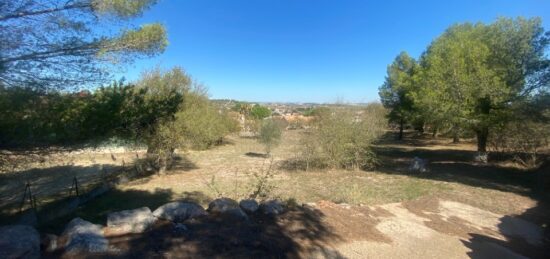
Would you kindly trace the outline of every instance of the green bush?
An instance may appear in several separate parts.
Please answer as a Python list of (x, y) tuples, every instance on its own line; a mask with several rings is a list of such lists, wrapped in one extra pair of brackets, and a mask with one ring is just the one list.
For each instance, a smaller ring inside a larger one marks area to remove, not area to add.
[(371, 148), (371, 144), (382, 134), (387, 124), (385, 117), (386, 113), (385, 109), (378, 104), (371, 104), (366, 108), (361, 110), (341, 109), (325, 113), (319, 118), (314, 126), (302, 140), (302, 145), (301, 158), (306, 164), (306, 170), (312, 167), (325, 168), (323, 167), (338, 168), (346, 168), (351, 169), (371, 167), (376, 163), (375, 155)]
[(258, 141), (264, 145), (267, 154), (270, 154), (271, 150), (275, 147), (280, 143), (281, 136), (282, 134), (282, 130), (276, 122), (270, 119), (265, 119), (267, 120), (263, 120), (259, 132)]
[(268, 117), (271, 115), (271, 111), (269, 108), (257, 104), (253, 106), (250, 111), (250, 115), (253, 119), (260, 120)]
[(200, 149), (205, 149), (222, 142), (224, 136), (238, 130), (238, 126), (237, 121), (229, 117), (225, 111), (222, 111), (211, 103), (206, 96), (196, 91), (189, 93), (185, 99), (183, 107), (176, 115), (175, 125), (182, 130), (182, 134), (186, 137), (185, 146), (189, 148)]

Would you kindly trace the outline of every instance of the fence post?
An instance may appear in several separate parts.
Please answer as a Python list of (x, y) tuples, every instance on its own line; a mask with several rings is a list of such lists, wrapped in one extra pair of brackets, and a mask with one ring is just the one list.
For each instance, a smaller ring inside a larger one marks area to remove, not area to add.
[(72, 195), (73, 188), (74, 189), (77, 197), (79, 196), (78, 181), (76, 176), (74, 176), (72, 185), (70, 191), (69, 195)]
[(19, 212), (22, 212), (24, 206), (28, 195), (28, 201), (33, 209), (36, 209), (37, 205), (36, 200), (36, 196), (33, 195), (31, 190), (31, 186), (30, 182), (26, 181), (28, 182), (26, 183), (23, 197), (22, 202), (21, 201)]

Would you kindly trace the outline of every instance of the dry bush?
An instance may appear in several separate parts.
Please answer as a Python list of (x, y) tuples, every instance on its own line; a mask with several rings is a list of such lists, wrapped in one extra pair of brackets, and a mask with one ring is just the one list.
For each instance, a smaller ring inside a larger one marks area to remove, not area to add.
[(262, 121), (262, 123), (258, 137), (259, 142), (264, 145), (266, 153), (269, 155), (272, 149), (277, 146), (280, 142), (282, 133), (282, 130), (278, 124), (274, 121), (270, 119), (266, 119)]
[(276, 186), (273, 181), (274, 178), (278, 171), (275, 168), (274, 158), (265, 159), (261, 168), (259, 168), (249, 171), (241, 172), (242, 170), (238, 168), (234, 169), (234, 174), (231, 182), (218, 181), (214, 175), (211, 176), (210, 180), (202, 179), (203, 184), (218, 198), (225, 197), (237, 200), (246, 199), (253, 199), (266, 200), (275, 198), (274, 193)]
[(529, 121), (514, 121), (501, 126), (490, 135), (489, 144), (491, 151), (501, 156), (507, 155), (511, 155), (513, 160), (520, 165), (526, 168), (531, 169), (539, 167), (543, 162), (543, 155), (548, 149), (550, 141), (550, 125), (544, 123), (540, 123)]
[(371, 148), (371, 144), (382, 134), (387, 124), (385, 117), (386, 113), (385, 109), (379, 104), (371, 104), (364, 109), (338, 109), (319, 117), (315, 125), (304, 137), (301, 142), (302, 149), (300, 153), (300, 158), (305, 164), (306, 171), (311, 167), (324, 168), (344, 168), (351, 169), (366, 168), (374, 166), (376, 162), (376, 158)]

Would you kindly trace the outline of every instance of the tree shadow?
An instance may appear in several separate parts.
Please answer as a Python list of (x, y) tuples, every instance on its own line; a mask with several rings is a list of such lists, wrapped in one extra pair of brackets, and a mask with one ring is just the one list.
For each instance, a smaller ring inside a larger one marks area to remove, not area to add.
[[(549, 176), (547, 172), (550, 164), (548, 162), (537, 170), (523, 170), (518, 168), (501, 166), (497, 163), (482, 164), (474, 162), (475, 151), (431, 148), (435, 145), (441, 144), (427, 142), (422, 139), (416, 140), (408, 138), (394, 146), (397, 141), (385, 139), (379, 142), (374, 148), (382, 162), (377, 171), (389, 174), (407, 175), (413, 177), (440, 181), (461, 183), (466, 185), (508, 192), (512, 192), (529, 197), (537, 201), (537, 206), (529, 209), (520, 215), (508, 215), (501, 217), (497, 232), (504, 236), (504, 240), (497, 238), (489, 232), (469, 233), (467, 238), (461, 242), (472, 251), (467, 254), (472, 258), (517, 258), (523, 256), (531, 258), (547, 258), (550, 253), (550, 209), (548, 197), (548, 190)], [(409, 167), (414, 157), (418, 157), (429, 161), (428, 172), (420, 173), (410, 172)], [(508, 159), (511, 157), (501, 156), (500, 159)], [(423, 147), (411, 149), (406, 146)]]
[[(499, 232), (504, 234), (505, 240), (500, 239), (487, 235), (470, 233), (468, 240), (461, 240), (463, 244), (471, 250), (467, 253), (470, 258), (516, 258), (523, 256), (535, 259), (539, 258), (542, 259), (547, 258), (550, 253), (550, 235), (549, 230), (550, 218), (546, 216), (550, 213), (547, 203), (540, 203), (539, 201), (538, 206), (529, 209), (519, 216), (505, 216), (501, 218), (498, 226)], [(526, 225), (524, 220), (535, 223), (535, 225)], [(517, 234), (518, 231), (522, 233), (522, 237)]]
[(134, 209), (146, 206), (153, 210), (160, 206), (173, 200), (173, 192), (168, 189), (157, 188), (154, 192), (135, 190), (126, 190), (112, 189), (102, 195), (79, 207), (73, 212), (62, 217), (57, 218), (48, 222), (42, 222), (38, 227), (42, 232), (59, 234), (63, 231), (65, 224), (75, 217), (80, 217), (93, 223), (105, 225), (108, 213), (124, 210)]
[(322, 221), (324, 216), (320, 211), (312, 210), (300, 206), (287, 209), (285, 213), (275, 217), (259, 213), (249, 214), (249, 220), (240, 220), (230, 216), (221, 214), (212, 214), (185, 222), (186, 230), (182, 232), (176, 231), (172, 223), (161, 221), (150, 231), (145, 233), (112, 237), (110, 241), (112, 245), (120, 249), (118, 253), (103, 255), (107, 258), (163, 257), (176, 258), (302, 258), (314, 254), (321, 257), (344, 258), (339, 253), (328, 248), (328, 244), (339, 241), (340, 237), (334, 234), (330, 228)]
[(173, 158), (173, 160), (172, 164), (170, 167), (168, 171), (169, 175), (171, 173), (176, 173), (176, 171), (189, 171), (194, 170), (199, 168), (196, 164), (187, 157), (182, 155), (178, 155)]
[(31, 184), (32, 194), (37, 197), (38, 203), (70, 196), (70, 191), (73, 187), (74, 181), (76, 177), (81, 191), (84, 191), (90, 187), (98, 184), (123, 173), (122, 166), (107, 164), (95, 164), (88, 166), (78, 166), (70, 165), (56, 166), (45, 168), (35, 168), (8, 174), (0, 175), (0, 206), (5, 209), (14, 205), (19, 205), (25, 191), (26, 182)]
[[(501, 166), (497, 163), (487, 163), (489, 164), (478, 163), (474, 161), (475, 151), (444, 149), (410, 149), (402, 147), (379, 145), (373, 148), (380, 160), (379, 166), (375, 169), (380, 172), (390, 174), (406, 175), (419, 178), (450, 182), (455, 182), (472, 186), (512, 192), (525, 195), (531, 195), (536, 181), (536, 172), (524, 170), (518, 168)], [(415, 156), (428, 161), (428, 172), (419, 173), (410, 171), (409, 168)]]
[(260, 158), (269, 158), (270, 156), (269, 154), (263, 153), (252, 152), (248, 152), (244, 154), (249, 157)]
[[(155, 258), (159, 257), (178, 258), (300, 258), (316, 255), (320, 258), (344, 258), (337, 252), (331, 249), (329, 245), (342, 240), (322, 219), (326, 216), (318, 210), (300, 206), (292, 206), (287, 208), (285, 212), (277, 216), (266, 215), (260, 212), (249, 214), (249, 220), (243, 220), (227, 214), (210, 214), (183, 222), (187, 228), (183, 231), (179, 231), (172, 222), (159, 220), (152, 229), (140, 234), (128, 234), (108, 237), (110, 247), (114, 248), (111, 252), (100, 254), (83, 254), (78, 256), (84, 258)], [(133, 209), (146, 206), (153, 210), (166, 203), (173, 201), (174, 194), (169, 189), (158, 189), (153, 192), (130, 190), (114, 190), (89, 203), (71, 215), (60, 221), (58, 225), (52, 225), (41, 230), (53, 233), (60, 233), (66, 223), (76, 216), (97, 224), (105, 224), (108, 213), (128, 209)], [(201, 192), (191, 192), (186, 194), (179, 200), (202, 203), (213, 199)], [(54, 253), (44, 253), (43, 258), (57, 258), (63, 256), (63, 251), (59, 250)]]
[[(121, 184), (144, 183), (150, 180), (152, 176), (156, 174), (156, 170), (148, 170), (143, 158), (136, 158), (134, 163), (125, 165), (101, 164), (95, 164), (87, 166), (63, 165), (44, 168), (34, 168), (7, 174), (0, 174), (0, 219), (6, 223), (17, 223), (22, 215), (19, 210), (25, 211), (32, 208), (30, 201), (22, 202), (26, 189), (26, 184), (30, 183), (30, 188), (36, 203), (36, 210), (39, 224), (49, 224), (43, 220), (49, 221), (56, 217), (65, 218), (64, 215), (75, 209), (82, 203), (82, 196), (103, 187), (110, 190), (114, 185)], [(194, 163), (184, 156), (176, 156), (173, 167), (167, 172), (171, 174), (198, 168)], [(95, 194), (84, 199), (96, 199)], [(75, 186), (75, 177), (78, 184), (78, 193)], [(75, 200), (78, 194), (80, 196), (80, 201)], [(71, 204), (70, 209), (66, 204)], [(102, 192), (107, 190), (98, 190)]]

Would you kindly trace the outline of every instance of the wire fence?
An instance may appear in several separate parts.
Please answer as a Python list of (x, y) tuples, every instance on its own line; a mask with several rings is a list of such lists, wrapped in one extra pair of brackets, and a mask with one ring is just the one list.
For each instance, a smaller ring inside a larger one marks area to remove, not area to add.
[(99, 186), (115, 183), (119, 177), (127, 170), (132, 168), (123, 164), (119, 165), (113, 164), (97, 164), (86, 166), (56, 166), (48, 168), (36, 168), (21, 172), (14, 173), (10, 175), (3, 175), (0, 178), (0, 211), (5, 214), (11, 214), (23, 211), (30, 208), (39, 209), (53, 202), (72, 197), (77, 197), (90, 191)]

